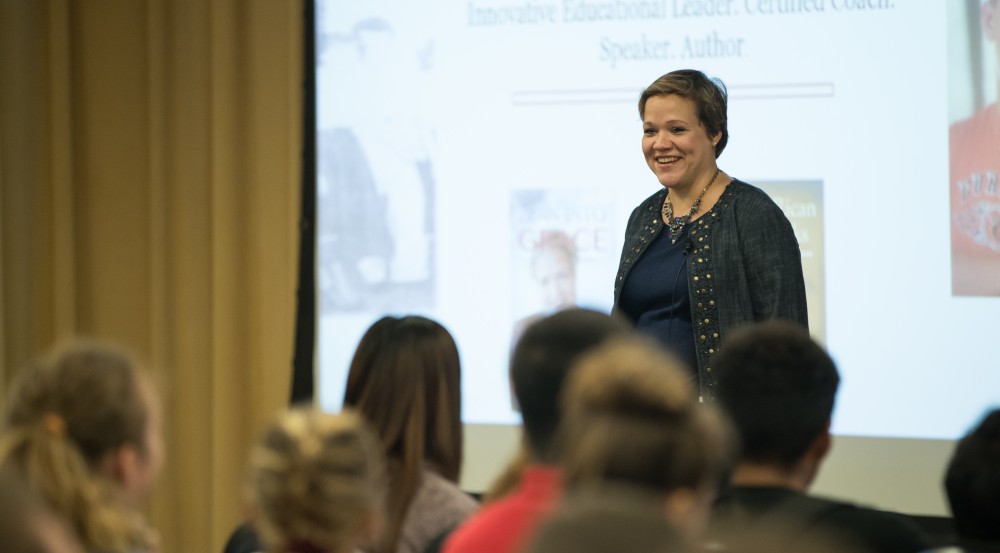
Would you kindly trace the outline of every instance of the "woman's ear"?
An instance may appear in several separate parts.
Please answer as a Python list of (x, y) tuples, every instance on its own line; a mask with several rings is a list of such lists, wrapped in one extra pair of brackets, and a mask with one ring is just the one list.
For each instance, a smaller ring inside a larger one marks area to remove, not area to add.
[(143, 464), (143, 459), (135, 446), (130, 444), (124, 444), (108, 452), (103, 458), (100, 465), (100, 471), (105, 478), (113, 484), (130, 504), (137, 504), (138, 500), (131, 491), (139, 485), (142, 478)]
[(123, 453), (123, 446), (108, 452), (102, 457), (99, 467), (100, 475), (116, 485), (121, 485), (124, 479), (125, 465), (127, 461), (125, 458), (127, 454)]

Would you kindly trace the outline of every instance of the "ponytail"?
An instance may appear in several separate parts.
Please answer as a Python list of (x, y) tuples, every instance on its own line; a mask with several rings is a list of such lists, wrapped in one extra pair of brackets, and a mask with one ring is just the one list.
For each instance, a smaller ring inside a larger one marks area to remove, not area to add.
[(8, 429), (0, 441), (0, 462), (3, 468), (24, 476), (29, 485), (74, 527), (82, 542), (90, 548), (113, 552), (122, 552), (145, 546), (142, 526), (136, 517), (123, 508), (116, 508), (112, 493), (105, 482), (95, 476), (75, 446), (62, 436), (53, 432), (49, 424), (57, 418), (50, 418), (48, 422)]
[(86, 549), (113, 553), (147, 549), (151, 546), (150, 534), (139, 515), (124, 504), (109, 482), (98, 474), (102, 461), (126, 444), (144, 451), (147, 410), (138, 388), (138, 370), (127, 356), (109, 347), (89, 342), (80, 342), (62, 350), (44, 362), (29, 367), (20, 373), (11, 391), (5, 416), (6, 428), (0, 439), (0, 469), (8, 470), (23, 480), (50, 504), (52, 509), (71, 523)]

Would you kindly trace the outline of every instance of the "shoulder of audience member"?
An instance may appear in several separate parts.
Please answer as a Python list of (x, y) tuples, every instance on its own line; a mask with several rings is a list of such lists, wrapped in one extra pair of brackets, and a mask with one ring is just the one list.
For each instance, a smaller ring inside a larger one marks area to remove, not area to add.
[(463, 553), (489, 550), (494, 540), (496, 529), (500, 527), (508, 515), (510, 508), (508, 499), (502, 499), (482, 507), (470, 517), (456, 527), (445, 540), (440, 550), (444, 553)]
[(843, 502), (846, 507), (832, 512), (827, 521), (852, 530), (876, 553), (913, 553), (929, 549), (931, 545), (929, 537), (914, 521), (902, 514)]

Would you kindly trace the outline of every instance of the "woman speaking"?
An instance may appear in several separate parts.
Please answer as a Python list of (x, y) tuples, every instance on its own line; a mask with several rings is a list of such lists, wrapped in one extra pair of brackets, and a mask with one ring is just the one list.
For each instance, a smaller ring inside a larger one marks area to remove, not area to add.
[(689, 363), (702, 400), (713, 397), (712, 358), (726, 334), (739, 325), (772, 318), (787, 319), (807, 327), (807, 310), (799, 247), (790, 223), (778, 206), (760, 189), (729, 176), (718, 167), (717, 159), (727, 145), (727, 97), (724, 85), (695, 70), (676, 70), (657, 79), (640, 94), (639, 111), (643, 126), (642, 149), (647, 164), (663, 187), (633, 210), (626, 229), (625, 242), (615, 283), (615, 310), (632, 321), (640, 331), (648, 333)]

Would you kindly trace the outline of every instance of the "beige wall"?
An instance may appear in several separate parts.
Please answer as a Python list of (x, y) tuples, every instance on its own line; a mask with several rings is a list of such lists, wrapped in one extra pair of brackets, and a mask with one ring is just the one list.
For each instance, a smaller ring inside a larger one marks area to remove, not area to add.
[(0, 389), (28, 359), (60, 338), (76, 334), (94, 335), (123, 343), (145, 359), (161, 383), (167, 414), (168, 466), (150, 505), (153, 521), (163, 534), (165, 551), (219, 551), (239, 516), (239, 495), (246, 449), (265, 421), (286, 402), (290, 380), (297, 261), (300, 175), (302, 2), (290, 0), (2, 0), (0, 10)]
[[(819, 495), (848, 500), (875, 507), (915, 515), (950, 516), (943, 485), (943, 477), (955, 445), (954, 441), (846, 436), (835, 436), (831, 453), (825, 460), (811, 491)], [(465, 425), (464, 464), (460, 482), (464, 490), (485, 491), (499, 472), (517, 452), (520, 436), (519, 428), (508, 425)]]

